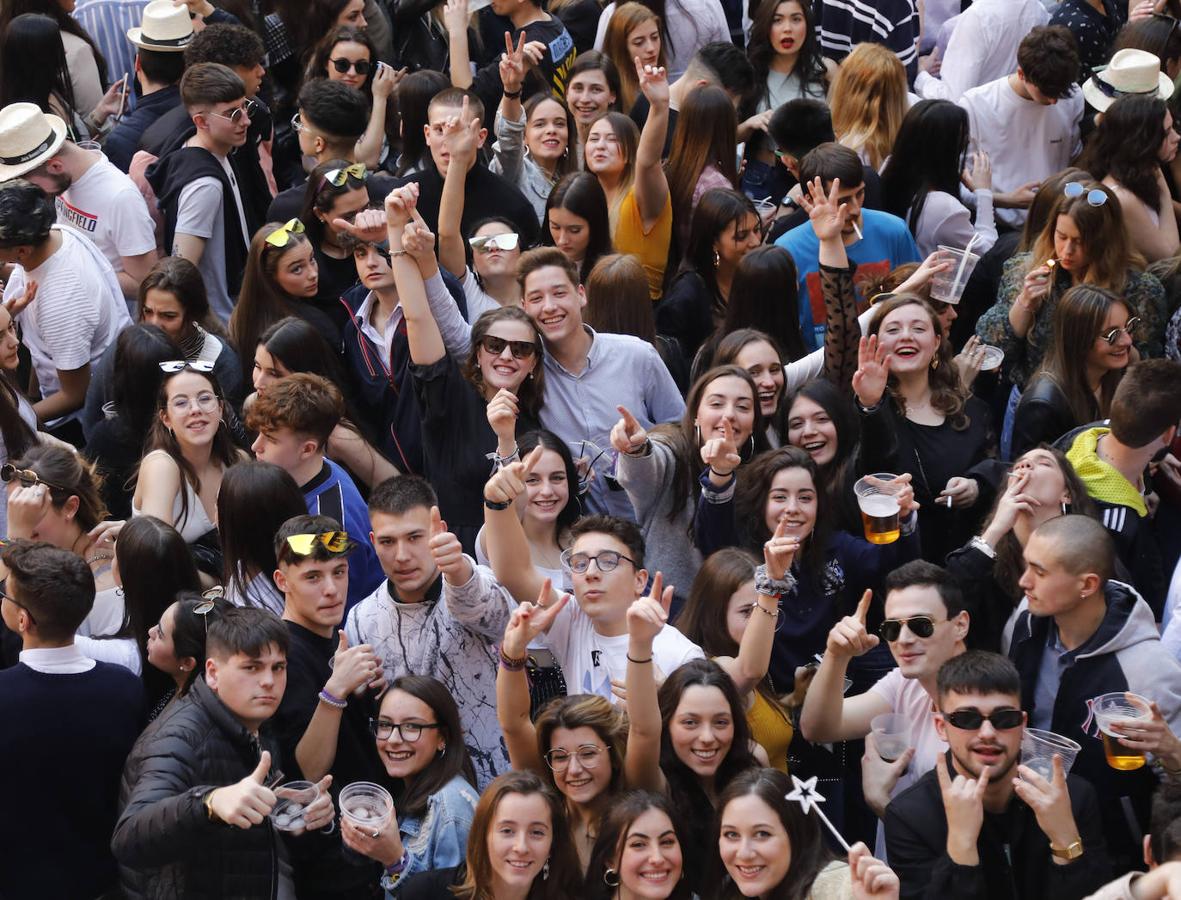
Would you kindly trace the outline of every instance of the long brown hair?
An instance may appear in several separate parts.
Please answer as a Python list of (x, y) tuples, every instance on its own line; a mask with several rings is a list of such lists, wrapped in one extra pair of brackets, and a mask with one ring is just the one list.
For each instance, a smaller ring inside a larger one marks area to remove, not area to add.
[(889, 154), (907, 110), (907, 81), (905, 69), (895, 53), (879, 43), (863, 43), (856, 46), (842, 63), (833, 82), (830, 97), (833, 126), (838, 142), (864, 155), (872, 168), (879, 169)]
[(527, 896), (528, 900), (569, 900), (577, 895), (581, 880), (580, 864), (572, 842), (562, 801), (555, 791), (533, 772), (515, 771), (500, 775), (485, 788), (476, 807), (467, 842), (465, 875), (462, 884), (451, 888), (452, 894), (462, 900), (494, 900), (491, 892), (492, 870), (488, 841), (501, 800), (508, 794), (539, 795), (545, 800), (550, 810), (552, 839), (548, 877), (535, 876)]
[(502, 307), (482, 313), (472, 326), (469, 353), (462, 366), (462, 374), (478, 391), (483, 385), (483, 378), (478, 359), (480, 342), (487, 334), (492, 325), (501, 321), (521, 322), (528, 326), (533, 337), (535, 363), (530, 377), (526, 377), (517, 390), (522, 409), (535, 417), (539, 415), (544, 397), (544, 342), (535, 324), (520, 307)]
[(1030, 205), (1016, 253), (1025, 253), (1033, 250), (1035, 243), (1056, 209), (1066, 184), (1072, 182), (1088, 182), (1094, 180), (1089, 173), (1080, 168), (1070, 167), (1051, 176), (1041, 183)]
[[(1088, 181), (1083, 183), (1083, 192), (1074, 198), (1061, 195), (1045, 226), (1035, 242), (1027, 271), (1037, 268), (1047, 260), (1056, 257), (1054, 237), (1059, 217), (1069, 216), (1079, 231), (1088, 261), (1087, 269), (1081, 280), (1087, 283), (1108, 289), (1118, 294), (1123, 294), (1129, 268), (1144, 268), (1144, 259), (1130, 244), (1124, 224), (1120, 202), (1114, 193), (1100, 182)], [(1100, 190), (1107, 196), (1106, 203), (1093, 207), (1087, 198), (1093, 190)]]
[[(535, 721), (535, 726), (539, 756), (544, 758), (551, 748), (553, 733), (559, 728), (570, 730), (586, 727), (594, 731), (606, 746), (613, 775), (606, 791), (613, 793), (623, 789), (623, 765), (627, 736), (627, 719), (621, 710), (605, 698), (598, 695), (580, 694), (552, 699), (541, 711)], [(547, 766), (547, 771), (552, 781), (552, 773)]]
[(819, 577), (826, 559), (830, 524), (834, 512), (825, 501), (827, 497), (815, 463), (804, 449), (791, 445), (787, 445), (761, 453), (748, 463), (740, 466), (734, 500), (736, 521), (739, 527), (741, 545), (752, 551), (760, 548), (772, 535), (766, 524), (766, 506), (775, 477), (780, 471), (797, 468), (808, 472), (817, 495), (817, 513), (811, 534), (806, 539), (797, 560), (800, 570), (812, 576)]
[(583, 317), (585, 323), (597, 331), (633, 335), (655, 346), (656, 331), (646, 272), (635, 255), (613, 253), (600, 258), (594, 266), (585, 282), (587, 301)]
[(539, 92), (530, 97), (523, 105), (526, 124), (526, 131), (536, 109), (544, 102), (551, 101), (559, 105), (567, 122), (567, 146), (566, 151), (556, 164), (554, 174), (554, 183), (567, 175), (581, 171), (577, 154), (578, 142), (577, 124), (564, 98), (548, 92)]
[(674, 203), (674, 218), (687, 233), (695, 187), (705, 168), (711, 165), (726, 178), (732, 188), (737, 185), (736, 139), (737, 117), (730, 96), (718, 85), (707, 85), (690, 92), (678, 112), (678, 140), (674, 142), (666, 167), (669, 190)]
[(667, 66), (667, 49), (662, 19), (646, 6), (634, 1), (617, 6), (612, 15), (604, 37), (603, 51), (614, 63), (620, 76), (621, 96), (621, 109), (630, 110), (640, 93), (633, 57), (628, 47), (628, 38), (635, 28), (650, 21), (655, 21), (661, 36), (661, 47), (657, 65)]
[(669, 522), (675, 522), (691, 500), (695, 504), (701, 488), (696, 476), (701, 472), (701, 458), (702, 436), (696, 424), (697, 411), (710, 384), (724, 377), (733, 377), (742, 380), (751, 391), (753, 422), (751, 437), (737, 450), (746, 460), (767, 448), (766, 428), (758, 398), (758, 390), (750, 374), (739, 366), (729, 365), (712, 368), (695, 381), (687, 395), (685, 408), (681, 422), (657, 425), (651, 432), (652, 438), (669, 447), (675, 458), (672, 482), (668, 489), (673, 492), (673, 503), (668, 515)]
[[(609, 203), (609, 219), (611, 234), (615, 233), (618, 223), (619, 211), (634, 182), (636, 162), (640, 133), (639, 129), (629, 116), (622, 113), (611, 111), (601, 116), (592, 123), (591, 127), (604, 120), (608, 123), (618, 143), (619, 151), (624, 164), (623, 173), (615, 193), (613, 202)], [(585, 156), (585, 146), (583, 152)]]
[[(877, 312), (869, 328), (868, 335), (877, 335), (886, 317), (894, 311), (908, 305), (919, 305), (928, 315), (938, 340), (928, 377), (932, 407), (944, 415), (954, 430), (961, 431), (968, 427), (971, 422), (964, 409), (969, 395), (963, 384), (953, 363), (953, 354), (950, 342), (946, 340), (939, 319), (931, 305), (921, 297), (911, 294), (895, 294), (875, 307)], [(891, 373), (888, 383), (888, 390), (893, 401), (905, 415), (905, 401), (897, 387), (897, 379)]]
[(290, 251), (308, 243), (308, 238), (302, 234), (289, 233), (289, 240), (284, 247), (276, 247), (266, 241), (271, 234), (283, 227), (281, 223), (268, 223), (256, 232), (251, 242), (240, 293), (229, 323), (230, 337), (240, 354), (244, 375), (249, 383), (252, 374), (255, 350), (264, 331), (285, 317), (297, 315), (294, 299), (277, 284), (276, 275), (282, 258)]
[(35, 444), (13, 463), (17, 468), (33, 470), (46, 485), (54, 485), (49, 489), (50, 503), (59, 509), (66, 504), (70, 497), (77, 497), (79, 501), (74, 520), (85, 534), (107, 517), (108, 513), (102, 497), (102, 477), (93, 463), (74, 451), (55, 445)]
[(1074, 423), (1078, 425), (1104, 418), (1108, 415), (1115, 390), (1127, 367), (1106, 372), (1100, 380), (1098, 401), (1087, 380), (1087, 357), (1102, 331), (1106, 319), (1112, 308), (1118, 304), (1130, 312), (1125, 301), (1108, 290), (1088, 284), (1081, 284), (1066, 291), (1054, 309), (1052, 340), (1038, 374), (1052, 379), (1067, 400)]

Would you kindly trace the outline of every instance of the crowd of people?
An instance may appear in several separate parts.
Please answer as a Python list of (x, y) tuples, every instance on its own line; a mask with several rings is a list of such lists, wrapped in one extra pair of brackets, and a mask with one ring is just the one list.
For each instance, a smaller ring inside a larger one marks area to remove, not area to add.
[(490, 0), (0, 0), (0, 613), (0, 767), (12, 775), (0, 827), (0, 899), (118, 898), (593, 900), (1181, 897), (1181, 137), (1181, 8), (1172, 0)]

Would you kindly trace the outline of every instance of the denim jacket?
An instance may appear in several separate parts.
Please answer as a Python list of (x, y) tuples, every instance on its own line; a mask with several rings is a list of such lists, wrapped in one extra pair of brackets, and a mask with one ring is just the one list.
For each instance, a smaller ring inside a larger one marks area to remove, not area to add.
[(411, 875), (421, 872), (457, 866), (464, 862), (468, 835), (480, 794), (462, 775), (458, 775), (429, 797), (426, 814), (421, 817), (408, 817), (399, 821), (399, 828), (404, 849), (405, 866), (397, 876), (384, 875), (381, 882), (388, 900), (393, 900)]

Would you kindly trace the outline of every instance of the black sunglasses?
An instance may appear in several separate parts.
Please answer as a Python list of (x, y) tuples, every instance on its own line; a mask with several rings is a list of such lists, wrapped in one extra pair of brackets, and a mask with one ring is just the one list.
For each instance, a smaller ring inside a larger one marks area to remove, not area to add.
[(988, 721), (997, 730), (1010, 730), (1021, 726), (1024, 721), (1024, 715), (1021, 709), (1004, 708), (993, 711), (990, 715), (986, 716), (977, 710), (969, 708), (943, 714), (944, 720), (959, 730), (971, 731), (980, 729), (984, 721)]
[(532, 358), (536, 352), (536, 344), (531, 341), (506, 340), (492, 335), (484, 335), (478, 342), (480, 347), (493, 356), (500, 356), (506, 347), (510, 348), (511, 355), (516, 359), (520, 360)]
[(353, 61), (346, 58), (335, 58), (330, 61), (337, 72), (342, 74), (348, 72), (351, 67), (358, 75), (363, 76), (367, 75), (370, 71), (371, 65), (368, 60), (363, 60)]
[(930, 638), (934, 632), (936, 622), (929, 616), (916, 616), (906, 619), (888, 619), (883, 621), (879, 627), (879, 635), (888, 642), (897, 642), (904, 624), (918, 638)]

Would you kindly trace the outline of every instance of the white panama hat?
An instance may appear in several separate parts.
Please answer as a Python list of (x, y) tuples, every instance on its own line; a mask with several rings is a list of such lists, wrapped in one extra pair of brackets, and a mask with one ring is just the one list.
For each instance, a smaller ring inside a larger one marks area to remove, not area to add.
[(141, 26), (129, 29), (126, 34), (129, 40), (140, 49), (162, 52), (182, 52), (192, 41), (194, 32), (188, 8), (185, 4), (176, 5), (170, 0), (155, 0), (145, 7), (142, 15)]
[(44, 113), (36, 104), (21, 102), (12, 104), (0, 110), (0, 181), (18, 177), (36, 168), (54, 155), (66, 140), (67, 125), (59, 116)]
[(1166, 100), (1173, 94), (1174, 84), (1161, 69), (1160, 59), (1154, 54), (1138, 49), (1124, 49), (1115, 53), (1107, 66), (1100, 70), (1082, 86), (1085, 100), (1098, 111), (1105, 111), (1118, 99), (1127, 96), (1155, 96)]

